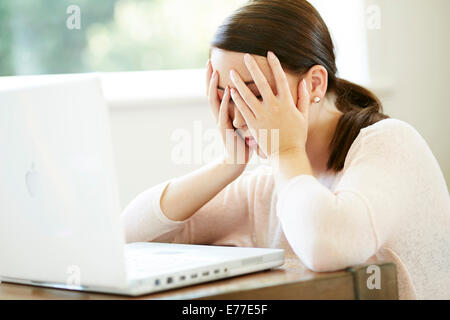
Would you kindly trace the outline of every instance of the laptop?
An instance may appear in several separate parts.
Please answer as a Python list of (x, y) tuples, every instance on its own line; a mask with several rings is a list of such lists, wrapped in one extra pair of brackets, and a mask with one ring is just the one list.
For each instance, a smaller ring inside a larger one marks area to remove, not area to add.
[(95, 73), (38, 85), (28, 84), (15, 89), (0, 90), (0, 281), (47, 287), (135, 296), (152, 293), (274, 268), (284, 263), (284, 251), (280, 249), (236, 247), (145, 242), (127, 244), (121, 224), (119, 197), (113, 158), (113, 150), (107, 106), (103, 96), (99, 78)]

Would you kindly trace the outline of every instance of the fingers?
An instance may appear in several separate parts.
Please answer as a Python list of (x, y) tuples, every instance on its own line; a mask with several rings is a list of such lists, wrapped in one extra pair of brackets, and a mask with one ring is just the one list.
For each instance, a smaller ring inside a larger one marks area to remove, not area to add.
[(209, 83), (208, 93), (208, 98), (211, 109), (216, 120), (217, 122), (219, 111), (220, 105), (220, 101), (218, 96), (217, 89), (218, 84), (219, 80), (219, 76), (217, 71), (213, 71), (211, 79)]
[(284, 96), (291, 95), (287, 78), (285, 73), (278, 58), (277, 58), (273, 52), (269, 51), (267, 55), (267, 58), (276, 82), (277, 91), (280, 96)]
[(230, 91), (228, 86), (227, 86), (224, 92), (224, 97), (223, 95), (222, 101), (220, 105), (220, 109), (218, 117), (218, 122), (222, 130), (227, 129), (233, 129), (230, 119), (228, 111), (229, 109)]
[[(229, 110), (230, 92), (230, 88), (231, 87), (227, 86), (224, 91), (224, 95), (221, 103), (218, 122), (219, 122), (219, 129), (222, 134), (223, 140), (226, 150), (228, 150), (229, 154), (233, 155), (233, 160), (232, 160), (234, 164), (245, 164), (250, 158), (252, 154), (252, 150), (246, 146), (245, 141), (239, 133), (239, 131), (234, 128), (230, 117), (228, 112)], [(241, 146), (244, 146), (244, 153), (242, 153)]]
[(253, 124), (255, 119), (255, 115), (236, 89), (232, 88), (231, 91), (231, 96), (236, 106), (239, 110), (244, 118), (249, 127)]
[[(254, 114), (257, 114), (257, 110), (259, 105), (260, 105), (260, 102), (251, 91), (244, 82), (236, 71), (232, 69), (230, 72), (230, 76), (237, 89), (239, 93), (239, 97), (244, 100), (247, 105), (251, 108)], [(232, 98), (233, 96), (233, 89), (232, 91)]]
[(310, 104), (310, 98), (307, 86), (306, 81), (307, 80), (303, 79), (300, 84), (298, 91), (298, 96), (297, 107), (301, 113), (305, 116), (306, 119), (308, 119), (309, 110)]
[(209, 94), (209, 87), (211, 79), (211, 78), (213, 71), (210, 58), (208, 61), (206, 67), (206, 96), (210, 95)]
[(255, 59), (249, 54), (244, 54), (244, 60), (246, 65), (259, 91), (264, 100), (269, 101), (274, 95), (272, 90), (265, 76), (259, 67)]

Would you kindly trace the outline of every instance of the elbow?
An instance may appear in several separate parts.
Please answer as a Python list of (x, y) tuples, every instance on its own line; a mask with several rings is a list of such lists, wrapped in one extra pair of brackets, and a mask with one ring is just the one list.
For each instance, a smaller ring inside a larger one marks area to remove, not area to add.
[(304, 265), (313, 272), (332, 272), (345, 269), (354, 266), (363, 264), (370, 258), (370, 254), (368, 254), (364, 248), (354, 245), (350, 247), (340, 246), (337, 240), (325, 235), (323, 235), (310, 242), (308, 246), (304, 247), (298, 254)]
[(331, 272), (366, 263), (376, 251), (377, 247), (376, 236), (371, 224), (365, 203), (352, 193), (342, 193), (337, 196), (326, 190), (319, 189), (308, 193), (297, 192), (290, 197), (279, 203), (278, 211), (284, 233), (293, 250), (306, 267), (315, 272)]
[(303, 246), (303, 248), (299, 248), (297, 254), (302, 261), (305, 266), (310, 270), (314, 272), (330, 272), (338, 270), (342, 267), (335, 257), (336, 252), (332, 246), (328, 241), (324, 239), (320, 239), (316, 238), (311, 240), (307, 245)]
[(125, 243), (140, 242), (145, 241), (142, 234), (144, 229), (146, 225), (143, 213), (139, 208), (134, 207), (133, 202), (126, 207), (120, 215), (120, 222), (123, 236)]

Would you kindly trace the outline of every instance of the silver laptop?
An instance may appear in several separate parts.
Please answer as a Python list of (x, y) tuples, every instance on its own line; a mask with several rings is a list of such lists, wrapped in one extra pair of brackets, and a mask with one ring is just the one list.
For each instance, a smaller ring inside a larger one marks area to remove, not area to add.
[(141, 295), (273, 268), (284, 264), (284, 251), (280, 249), (250, 248), (158, 243), (138, 243), (126, 244), (120, 220), (120, 209), (117, 184), (115, 175), (108, 109), (104, 100), (99, 79), (95, 74), (67, 80), (0, 91), (0, 281), (68, 289), (129, 295)]

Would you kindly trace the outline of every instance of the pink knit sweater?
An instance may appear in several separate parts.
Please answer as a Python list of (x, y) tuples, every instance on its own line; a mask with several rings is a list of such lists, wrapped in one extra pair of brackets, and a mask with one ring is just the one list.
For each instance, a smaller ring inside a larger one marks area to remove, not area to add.
[(346, 158), (344, 169), (337, 174), (317, 177), (301, 175), (290, 180), (287, 185), (277, 192), (274, 187), (274, 178), (270, 167), (260, 166), (254, 170), (245, 172), (186, 221), (172, 221), (165, 216), (160, 207), (160, 198), (170, 180), (148, 189), (136, 197), (122, 213), (127, 242), (146, 241), (276, 248), (286, 249), (286, 258), (296, 259), (299, 265), (318, 272), (334, 271), (361, 264), (390, 261), (395, 262), (398, 274), (399, 294), (401, 299), (450, 299), (450, 201), (445, 179), (435, 158), (424, 140), (412, 126), (400, 120), (386, 119), (363, 129), (353, 143)]

